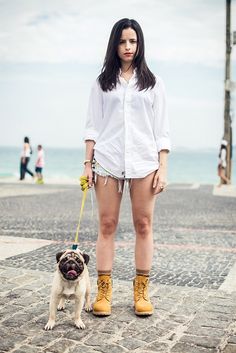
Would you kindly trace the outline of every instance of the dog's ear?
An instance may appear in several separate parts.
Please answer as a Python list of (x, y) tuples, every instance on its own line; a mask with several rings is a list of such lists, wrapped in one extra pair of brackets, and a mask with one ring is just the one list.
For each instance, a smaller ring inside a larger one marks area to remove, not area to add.
[(56, 255), (56, 257), (57, 263), (58, 263), (61, 257), (65, 252), (66, 251), (60, 251), (62, 252), (58, 252)]
[(88, 263), (90, 258), (89, 255), (88, 255), (84, 253), (82, 253), (82, 255), (84, 259), (86, 266)]

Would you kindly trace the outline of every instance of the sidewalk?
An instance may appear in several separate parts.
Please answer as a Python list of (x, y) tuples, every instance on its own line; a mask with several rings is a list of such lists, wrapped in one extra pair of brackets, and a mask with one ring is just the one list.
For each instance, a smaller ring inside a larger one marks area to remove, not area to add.
[[(69, 246), (73, 239), (77, 222), (81, 199), (79, 187), (72, 185), (36, 185), (0, 184), (0, 347), (0, 352), (29, 353), (88, 353), (92, 352), (183, 353), (236, 353), (236, 229), (235, 225), (236, 201), (234, 197), (213, 196), (213, 186), (202, 186), (198, 188), (186, 185), (171, 185), (167, 192), (158, 198), (154, 223), (154, 242), (155, 252), (151, 277), (151, 295), (155, 308), (155, 314), (149, 318), (139, 318), (134, 315), (132, 305), (133, 252), (134, 240), (128, 196), (124, 195), (121, 212), (121, 221), (117, 232), (116, 253), (113, 275), (114, 290), (112, 316), (103, 319), (94, 317), (91, 313), (83, 312), (82, 318), (86, 326), (86, 330), (79, 330), (74, 327), (71, 315), (73, 311), (73, 302), (69, 302), (64, 312), (58, 312), (56, 325), (53, 331), (47, 332), (43, 329), (47, 321), (50, 289), (54, 269), (56, 264), (55, 255), (58, 251)], [(91, 218), (91, 199), (87, 198), (83, 222), (81, 226), (80, 245), (90, 256), (89, 268), (94, 298), (96, 286), (95, 255), (96, 227), (95, 217)]]

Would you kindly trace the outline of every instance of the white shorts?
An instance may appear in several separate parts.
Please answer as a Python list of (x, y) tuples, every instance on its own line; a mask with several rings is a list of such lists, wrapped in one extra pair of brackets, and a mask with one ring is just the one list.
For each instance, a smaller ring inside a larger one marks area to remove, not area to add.
[(101, 176), (105, 178), (104, 183), (104, 185), (106, 185), (109, 177), (113, 178), (117, 180), (118, 188), (118, 192), (123, 192), (124, 182), (126, 182), (129, 184), (129, 188), (131, 187), (131, 183), (132, 179), (124, 178), (125, 177), (119, 178), (117, 177), (110, 172), (105, 169), (104, 169), (95, 159), (92, 164), (92, 169), (94, 173), (94, 183), (96, 184), (97, 179), (97, 175)]

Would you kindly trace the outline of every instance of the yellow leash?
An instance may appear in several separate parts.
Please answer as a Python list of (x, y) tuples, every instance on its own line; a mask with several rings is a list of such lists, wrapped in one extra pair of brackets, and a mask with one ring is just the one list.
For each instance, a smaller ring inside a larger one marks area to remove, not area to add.
[(89, 188), (88, 180), (86, 176), (81, 176), (80, 178), (80, 182), (81, 190), (83, 191), (83, 195), (80, 212), (78, 225), (77, 228), (74, 243), (72, 246), (72, 250), (76, 250), (78, 246), (78, 239), (80, 227), (82, 217), (85, 203), (87, 194), (87, 192)]

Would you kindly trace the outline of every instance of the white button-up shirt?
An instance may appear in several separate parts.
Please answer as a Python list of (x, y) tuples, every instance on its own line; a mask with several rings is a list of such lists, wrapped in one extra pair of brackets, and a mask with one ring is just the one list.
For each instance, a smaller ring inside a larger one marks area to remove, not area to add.
[(93, 85), (90, 96), (84, 140), (95, 140), (94, 157), (101, 166), (118, 178), (142, 178), (159, 168), (158, 152), (164, 149), (170, 151), (169, 126), (164, 85), (160, 77), (156, 77), (156, 83), (153, 89), (139, 91), (136, 85), (137, 79), (135, 71), (128, 83), (124, 78), (119, 77), (116, 88), (111, 91), (103, 92), (97, 80)]

